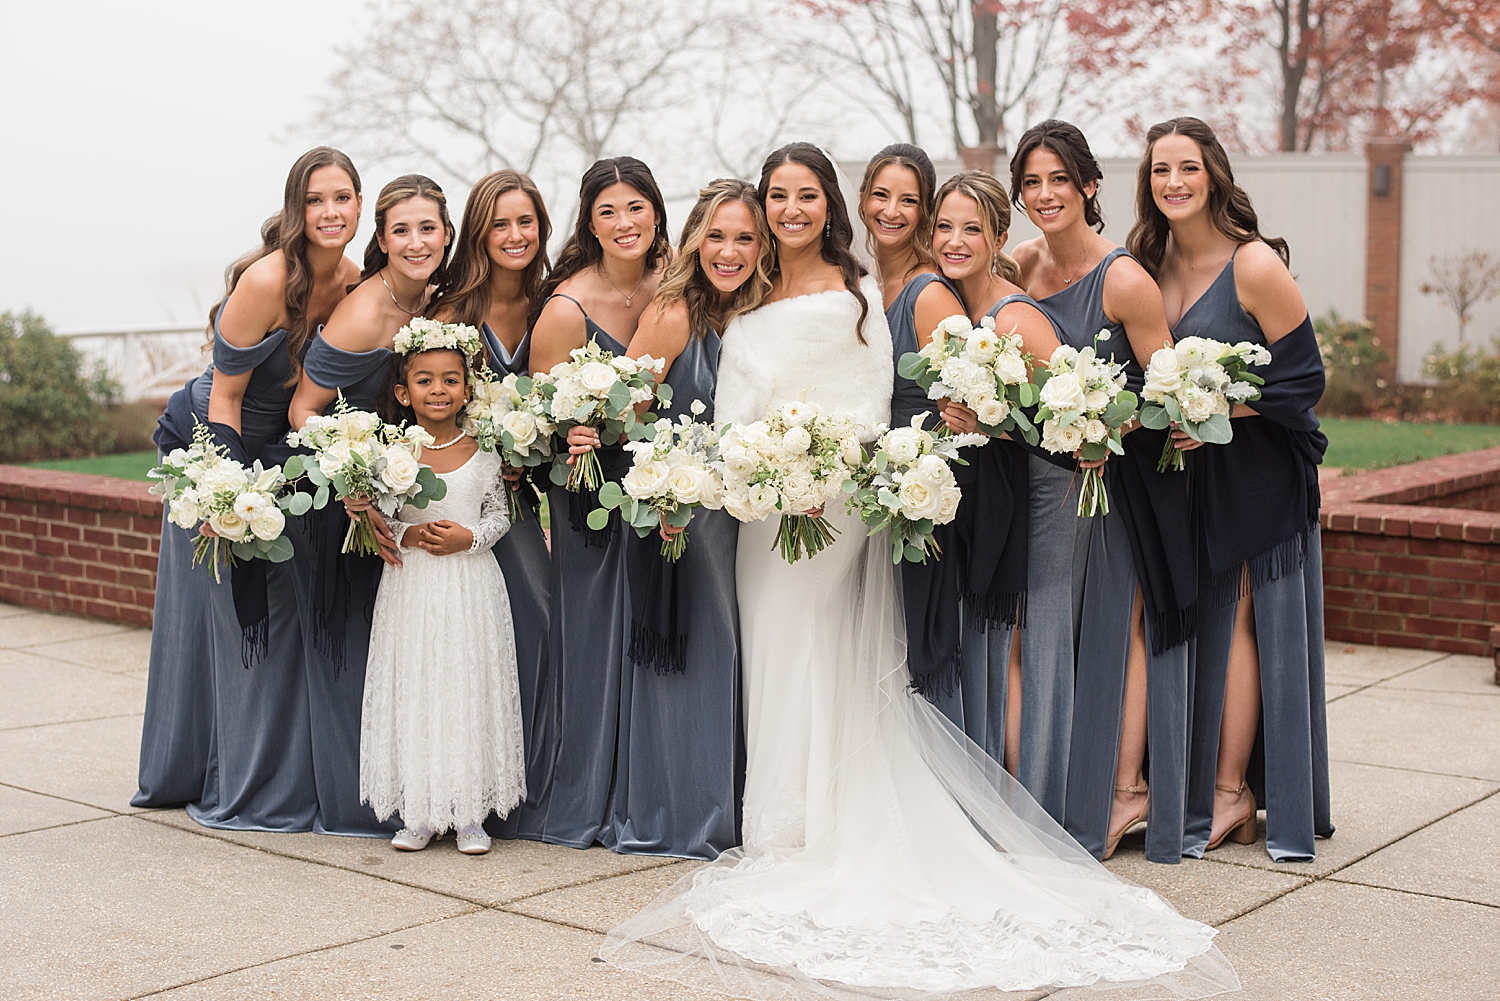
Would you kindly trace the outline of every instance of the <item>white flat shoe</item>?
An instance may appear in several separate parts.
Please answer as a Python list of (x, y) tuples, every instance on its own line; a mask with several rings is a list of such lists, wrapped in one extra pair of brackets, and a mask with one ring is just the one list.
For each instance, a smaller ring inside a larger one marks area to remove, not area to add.
[(488, 853), (491, 848), (491, 838), (484, 833), (483, 828), (458, 832), (456, 837), (457, 847), (460, 852), (469, 855), (476, 855)]
[(403, 828), (391, 838), (391, 844), (394, 849), (405, 851), (419, 851), (428, 846), (433, 834), (418, 830), (407, 828)]

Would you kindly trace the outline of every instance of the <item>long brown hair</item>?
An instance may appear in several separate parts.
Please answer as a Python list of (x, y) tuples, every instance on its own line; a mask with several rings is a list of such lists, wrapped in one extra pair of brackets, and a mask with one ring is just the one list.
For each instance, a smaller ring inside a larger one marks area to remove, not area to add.
[[(719, 178), (700, 189), (698, 200), (689, 213), (681, 235), (678, 258), (667, 266), (655, 299), (659, 315), (669, 306), (679, 301), (686, 303), (692, 337), (701, 339), (712, 326), (721, 333), (735, 317), (759, 306), (771, 289), (771, 274), (776, 252), (762, 204), (758, 200), (755, 187), (745, 180)], [(700, 257), (700, 249), (718, 209), (729, 202), (740, 202), (750, 211), (760, 243), (760, 250), (752, 272), (734, 294), (728, 306), (721, 309), (719, 291), (710, 282), (704, 272)]]
[(1137, 218), (1127, 238), (1126, 247), (1154, 279), (1159, 277), (1170, 232), (1169, 222), (1156, 204), (1151, 189), (1151, 173), (1155, 142), (1168, 135), (1181, 135), (1197, 143), (1210, 182), (1209, 211), (1214, 227), (1226, 237), (1241, 245), (1257, 241), (1266, 242), (1289, 267), (1289, 246), (1284, 239), (1267, 237), (1259, 232), (1257, 215), (1248, 195), (1236, 184), (1228, 155), (1212, 130), (1205, 122), (1193, 117), (1179, 117), (1155, 125), (1148, 131), (1146, 150), (1138, 169), (1136, 198)]
[(209, 312), (208, 337), (212, 339), (222, 305), (234, 291), (246, 270), (253, 264), (274, 251), (281, 250), (285, 264), (284, 307), (288, 318), (289, 334), (286, 344), (292, 370), (286, 386), (296, 385), (301, 373), (301, 352), (311, 335), (307, 312), (314, 286), (312, 270), (307, 257), (306, 218), (306, 199), (312, 173), (327, 165), (346, 171), (357, 197), (361, 192), (361, 180), (352, 160), (343, 152), (327, 146), (319, 146), (301, 155), (293, 164), (286, 178), (281, 211), (265, 220), (260, 231), (262, 246), (236, 259), (225, 271), (225, 295)]
[[(866, 344), (863, 333), (864, 323), (868, 316), (868, 303), (860, 288), (860, 280), (867, 273), (852, 252), (853, 229), (832, 162), (813, 143), (793, 142), (774, 151), (764, 163), (757, 189), (757, 197), (764, 207), (771, 176), (778, 167), (791, 163), (806, 167), (814, 174), (824, 195), (827, 206), (827, 220), (820, 250), (821, 260), (839, 268), (846, 288), (854, 295), (860, 306), (860, 315), (856, 330), (860, 345)], [(780, 271), (778, 261), (773, 276)]]
[(445, 281), (448, 260), (452, 253), (454, 228), (451, 222), (445, 194), (437, 183), (423, 174), (407, 174), (393, 179), (382, 188), (377, 198), (374, 214), (374, 231), (365, 251), (360, 281), (364, 281), (382, 270), (389, 261), (388, 253), (380, 247), (379, 238), (383, 233), (388, 211), (395, 206), (413, 198), (426, 198), (437, 204), (445, 233), (445, 243), (442, 260), (428, 283), (441, 287)]
[(507, 168), (486, 175), (475, 184), (467, 199), (459, 235), (444, 283), (437, 291), (435, 301), (452, 312), (454, 321), (478, 327), (486, 318), (490, 305), (489, 279), (493, 263), (489, 256), (487, 243), (498, 200), (502, 195), (519, 190), (531, 199), (538, 226), (538, 246), (534, 257), (522, 274), (522, 294), (529, 303), (536, 299), (550, 265), (547, 248), (551, 233), (550, 220), (541, 194), (534, 182), (524, 173)]
[(1102, 232), (1104, 223), (1096, 189), (1093, 195), (1083, 194), (1087, 183), (1103, 181), (1102, 170), (1092, 152), (1085, 137), (1077, 127), (1065, 121), (1050, 119), (1029, 128), (1021, 137), (1010, 163), (1012, 184), (1012, 201), (1018, 207), (1023, 207), (1021, 191), (1027, 157), (1038, 148), (1045, 147), (1059, 157), (1070, 180), (1084, 198), (1084, 213), (1086, 223), (1097, 232)]
[(565, 280), (601, 262), (603, 258), (602, 244), (591, 228), (593, 207), (604, 189), (616, 183), (623, 183), (633, 188), (651, 203), (656, 217), (654, 236), (646, 254), (644, 265), (647, 274), (654, 271), (672, 255), (664, 200), (650, 167), (635, 157), (623, 156), (598, 160), (584, 173), (580, 185), (580, 199), (575, 228), (560, 252), (557, 262), (532, 303), (527, 325), (528, 331), (533, 327), (548, 299)]
[(988, 172), (976, 169), (962, 172), (950, 178), (938, 189), (935, 199), (934, 218), (947, 195), (956, 193), (970, 198), (976, 203), (985, 231), (985, 240), (991, 251), (991, 269), (994, 274), (1018, 286), (1021, 282), (1021, 270), (1018, 264), (1002, 250), (1001, 241), (1010, 228), (1011, 216), (1010, 198), (1000, 180)]
[[(911, 170), (918, 179), (919, 214), (913, 237), (912, 246), (918, 262), (914, 271), (925, 267), (940, 271), (933, 249), (932, 239), (935, 207), (934, 190), (937, 185), (935, 168), (928, 154), (919, 147), (908, 143), (894, 143), (883, 148), (869, 161), (860, 184), (858, 195), (858, 207), (862, 220), (867, 197), (878, 173), (886, 167), (893, 165)], [(866, 222), (867, 243), (873, 254), (873, 237)]]

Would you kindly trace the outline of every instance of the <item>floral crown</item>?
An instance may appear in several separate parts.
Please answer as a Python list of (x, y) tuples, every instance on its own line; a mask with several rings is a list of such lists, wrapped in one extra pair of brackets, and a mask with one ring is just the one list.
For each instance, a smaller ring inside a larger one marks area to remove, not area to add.
[(460, 351), (471, 360), (483, 352), (483, 343), (477, 329), (471, 325), (454, 323), (443, 323), (421, 317), (415, 317), (399, 330), (394, 339), (392, 347), (396, 353), (406, 355), (425, 351), (446, 349)]

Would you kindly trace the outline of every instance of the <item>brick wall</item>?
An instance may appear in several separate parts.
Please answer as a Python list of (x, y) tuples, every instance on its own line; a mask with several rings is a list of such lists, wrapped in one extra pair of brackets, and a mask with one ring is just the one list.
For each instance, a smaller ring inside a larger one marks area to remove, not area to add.
[[(1326, 481), (1322, 512), (1326, 636), (1331, 639), (1388, 646), (1415, 647), (1478, 655), (1491, 654), (1491, 628), (1500, 622), (1500, 516), (1495, 502), (1500, 490), (1500, 449), (1491, 449)], [(1459, 507), (1461, 503), (1480, 504), (1484, 507)]]
[(147, 484), (108, 477), (0, 465), (0, 601), (151, 626), (161, 526), (162, 499), (149, 493)]

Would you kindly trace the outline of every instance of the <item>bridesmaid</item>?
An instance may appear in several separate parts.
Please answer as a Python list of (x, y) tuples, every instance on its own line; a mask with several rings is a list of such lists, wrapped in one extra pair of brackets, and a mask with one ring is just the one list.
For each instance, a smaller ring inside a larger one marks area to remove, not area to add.
[[(1088, 536), (1087, 573), (1076, 654), (1076, 681), (1063, 826), (1095, 857), (1109, 858), (1126, 830), (1147, 820), (1146, 854), (1149, 860), (1176, 864), (1181, 857), (1186, 758), (1188, 641), (1196, 623), (1196, 558), (1189, 526), (1187, 476), (1155, 471), (1166, 433), (1137, 427), (1125, 437), (1125, 454), (1106, 464), (1111, 513), (1078, 530)], [(1102, 173), (1079, 129), (1067, 123), (1049, 119), (1024, 133), (1012, 161), (1013, 194), (1042, 235), (1016, 248), (1026, 288), (1057, 326), (1065, 342), (1079, 349), (1093, 344), (1102, 330), (1111, 335), (1097, 344), (1100, 353), (1126, 365), (1127, 388), (1138, 393), (1144, 377), (1141, 361), (1170, 340), (1159, 289), (1127, 252), (1096, 232), (1103, 228), (1096, 195)], [(1149, 746), (1153, 796), (1148, 795), (1145, 764)]]
[[(912, 144), (896, 143), (881, 149), (868, 163), (858, 190), (859, 212), (873, 253), (892, 341), (894, 361), (929, 344), (933, 329), (945, 318), (965, 312), (954, 289), (941, 274), (932, 250), (932, 211), (936, 172), (927, 153)], [(952, 722), (975, 737), (975, 731), (966, 716), (960, 666), (961, 633), (960, 584), (956, 555), (957, 523), (938, 527), (934, 537), (949, 559), (902, 565), (908, 634), (908, 662), (914, 688), (934, 703)], [(930, 429), (938, 422), (938, 402), (928, 400), (922, 387), (896, 373), (893, 390), (890, 426), (906, 426), (919, 412), (931, 415), (924, 425)], [(960, 487), (970, 488), (966, 467), (958, 467)]]
[[(689, 545), (675, 566), (661, 558), (657, 537), (629, 538), (632, 632), (623, 685), (618, 761), (612, 815), (612, 848), (631, 853), (710, 858), (739, 843), (739, 810), (744, 771), (735, 572), (738, 524), (726, 511), (699, 510), (691, 521)], [(684, 227), (677, 259), (666, 268), (652, 308), (645, 312), (628, 354), (665, 359), (674, 402), (658, 410), (658, 416), (675, 421), (699, 400), (707, 408), (695, 419), (712, 424), (721, 332), (734, 317), (757, 307), (769, 290), (774, 246), (753, 184), (737, 179), (718, 179), (702, 189)]]
[(1307, 309), (1291, 274), (1286, 241), (1261, 236), (1253, 205), (1234, 180), (1228, 157), (1212, 130), (1197, 118), (1178, 118), (1152, 127), (1138, 175), (1138, 221), (1128, 239), (1133, 254), (1159, 282), (1174, 335), (1269, 345), (1272, 355), (1261, 400), (1234, 408), (1232, 442), (1196, 453), (1192, 476), (1201, 550), (1208, 565), (1200, 575), (1199, 628), (1195, 657), (1184, 854), (1197, 857), (1230, 839), (1247, 844), (1255, 841), (1257, 801), (1267, 806), (1267, 851), (1275, 861), (1313, 861), (1316, 837), (1331, 836), (1322, 625), (1323, 620), (1317, 468), (1327, 444), (1311, 408), (1321, 396), (1325, 377)]
[[(359, 797), (359, 739), (365, 668), (374, 599), (381, 565), (378, 559), (340, 553), (347, 517), (337, 505), (291, 521), (297, 527), (293, 567), (303, 631), (318, 807), (314, 830), (321, 833), (387, 838), (400, 826), (393, 820), (381, 824)], [(383, 395), (396, 332), (426, 309), (433, 284), (438, 281), (453, 237), (445, 196), (434, 181), (412, 173), (393, 180), (380, 191), (374, 213), (375, 232), (366, 249), (359, 285), (340, 303), (309, 348), (289, 413), (291, 425), (300, 429), (310, 417), (328, 410), (340, 392), (352, 408), (374, 411)]]
[[(515, 836), (585, 849), (598, 840), (612, 848), (619, 846), (611, 815), (618, 759), (617, 744), (630, 621), (626, 576), (626, 536), (615, 513), (604, 531), (590, 531), (584, 521), (594, 499), (556, 484), (550, 488), (552, 608), (548, 674), (540, 696), (552, 728), (538, 738), (538, 788), (528, 788), (527, 804), (516, 812)], [(592, 339), (613, 355), (625, 355), (671, 255), (664, 202), (649, 167), (631, 156), (596, 161), (583, 175), (576, 226), (531, 311), (531, 371), (546, 372)], [(628, 465), (628, 455), (617, 445), (600, 450), (606, 478), (618, 478)], [(598, 434), (590, 428), (575, 428), (569, 435), (570, 454), (578, 455), (599, 446)]]
[[(529, 176), (506, 168), (483, 177), (469, 193), (452, 263), (436, 296), (435, 319), (477, 326), (486, 345), (489, 365), (497, 374), (524, 374), (529, 370), (530, 340), (526, 321), (548, 271), (547, 243), (552, 229), (541, 194)], [(550, 558), (539, 516), (537, 486), (515, 469), (506, 473), (530, 513), (507, 532), (493, 549), (506, 580), (515, 632), (529, 788), (535, 806), (535, 793), (544, 783), (541, 737), (552, 724), (542, 716), (545, 706), (537, 699), (547, 674), (550, 597)], [(490, 822), (494, 832), (504, 837), (516, 823), (514, 810), (506, 819)]]
[[(990, 574), (992, 594), (1007, 568), (1018, 564), (1024, 574), (1026, 629), (996, 623), (985, 636), (966, 631), (963, 646), (963, 693), (967, 733), (1059, 818), (1062, 811), (1073, 697), (1074, 639), (1082, 604), (1083, 570), (1087, 549), (1078, 550), (1075, 537), (1086, 522), (1068, 508), (1075, 463), (1038, 450), (1030, 455), (1019, 441), (995, 440), (984, 451), (998, 471), (973, 498), (974, 533), (994, 524), (996, 504), (1011, 508), (1023, 550), (1012, 554), (1010, 544), (972, 547), (968, 590), (976, 597), (984, 587), (980, 575)], [(1020, 267), (1004, 252), (1011, 216), (1010, 199), (1002, 183), (988, 172), (977, 170), (954, 175), (938, 189), (934, 249), (945, 276), (957, 286), (974, 322), (991, 315), (999, 332), (1016, 332), (1037, 366), (1047, 363), (1061, 339), (1052, 321), (1020, 287)], [(943, 417), (955, 431), (978, 431), (977, 415), (961, 404), (948, 403)]]
[[(255, 561), (237, 573), (255, 584), (238, 615), (230, 581), (215, 585), (206, 568), (191, 566), (192, 533), (164, 523), (138, 791), (133, 806), (186, 805), (199, 823), (265, 830), (307, 830), (315, 807), (297, 615), (290, 597), (290, 567)], [(165, 449), (190, 442), (195, 421), (208, 423), (237, 460), (278, 464), (283, 458), (273, 450), (287, 431), (286, 408), (311, 330), (327, 318), (358, 270), (343, 254), (358, 225), (361, 203), (359, 174), (344, 153), (320, 146), (297, 159), (286, 178), (282, 210), (262, 226), (262, 246), (228, 268), (226, 297), (210, 312), (214, 364), (172, 399), (158, 435)], [(267, 732), (285, 734), (283, 740), (265, 741)]]

